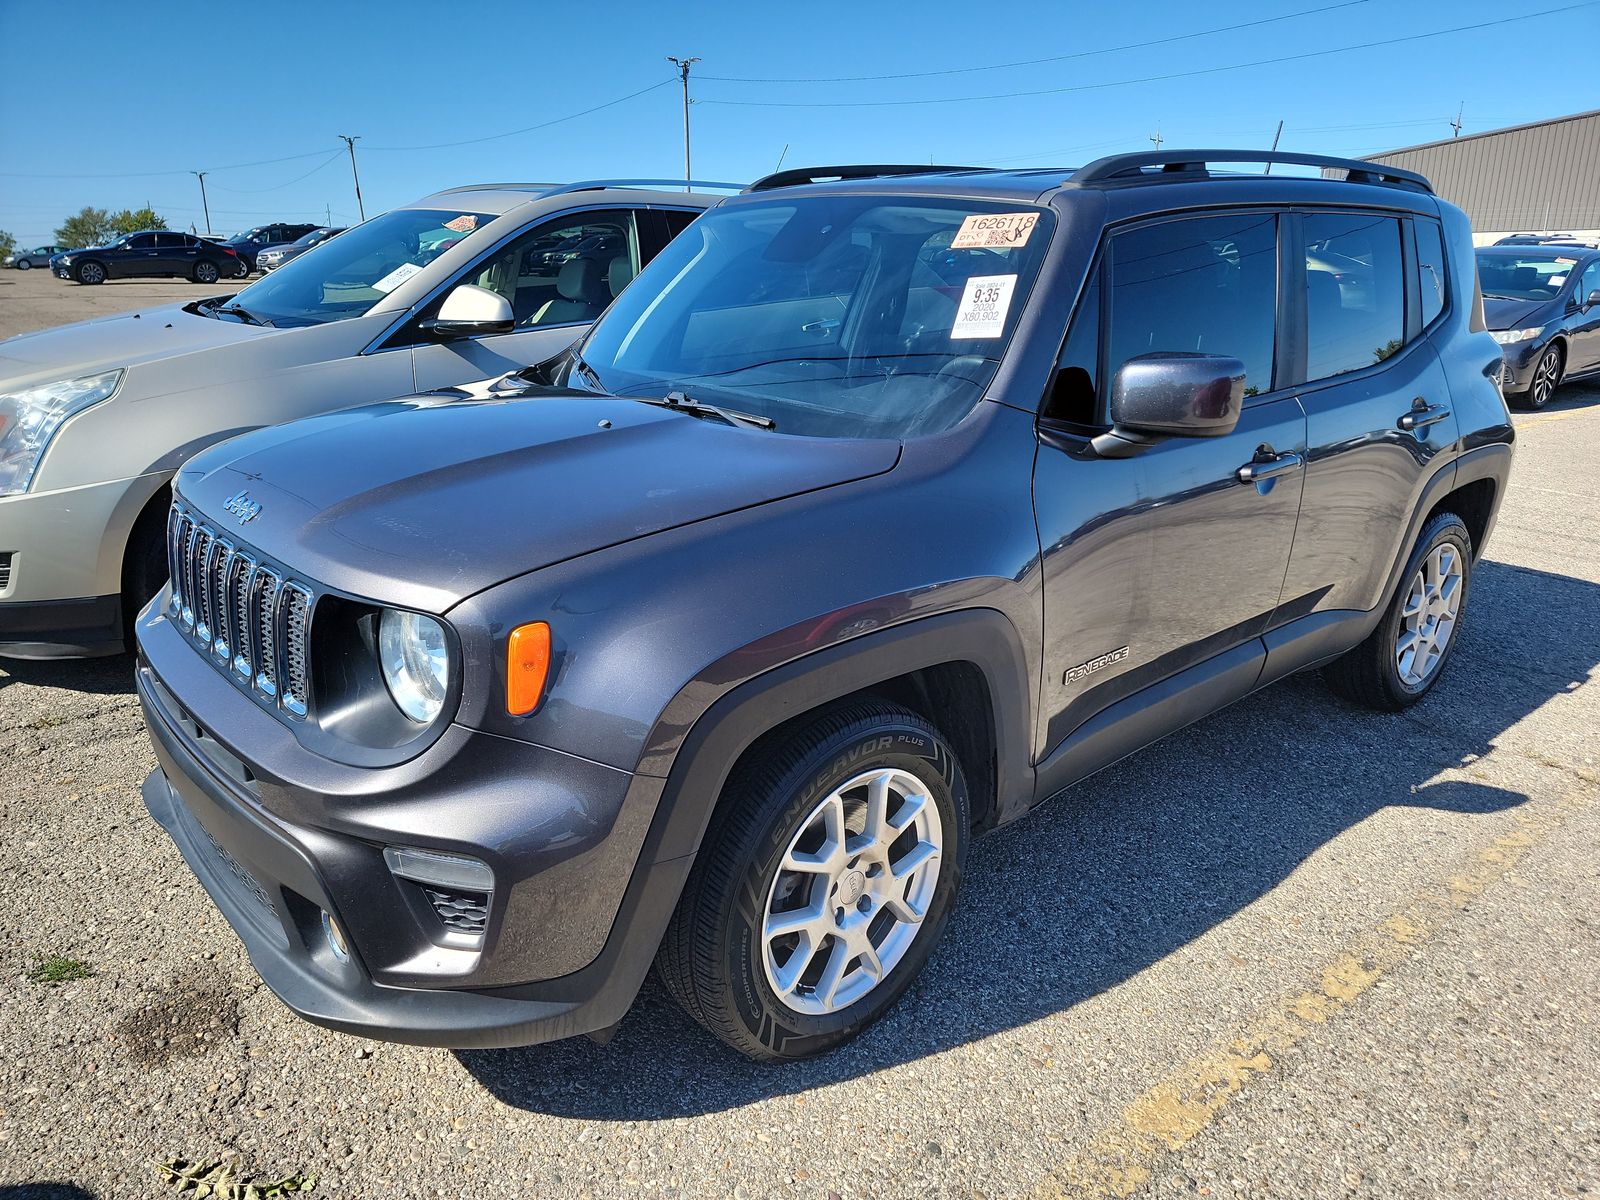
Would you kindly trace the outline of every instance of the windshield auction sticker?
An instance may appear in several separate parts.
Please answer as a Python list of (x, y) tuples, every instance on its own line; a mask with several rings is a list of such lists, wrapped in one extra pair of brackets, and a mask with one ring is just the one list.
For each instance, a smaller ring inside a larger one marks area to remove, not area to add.
[(408, 262), (401, 265), (371, 285), (374, 290), (386, 294), (392, 291), (407, 279), (422, 270), (421, 266)]
[(967, 281), (950, 335), (952, 339), (996, 338), (1002, 335), (1017, 279), (1017, 274), (972, 277)]
[(977, 214), (967, 216), (951, 243), (951, 249), (983, 248), (998, 249), (1021, 247), (1026, 244), (1039, 219), (1039, 213), (1013, 213), (1009, 214)]

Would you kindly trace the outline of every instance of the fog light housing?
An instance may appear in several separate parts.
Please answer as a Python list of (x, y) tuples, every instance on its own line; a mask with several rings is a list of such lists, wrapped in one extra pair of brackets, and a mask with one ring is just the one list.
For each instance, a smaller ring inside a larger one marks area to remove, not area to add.
[(350, 959), (349, 949), (342, 929), (334, 918), (324, 909), (321, 913), (322, 927), (329, 947), (336, 960), (342, 963), (348, 963)]
[(469, 857), (413, 848), (387, 847), (383, 852), (386, 865), (395, 876), (418, 886), (422, 898), (439, 922), (439, 934), (447, 944), (466, 949), (481, 949), (486, 931), (494, 884), (493, 872), (485, 862)]

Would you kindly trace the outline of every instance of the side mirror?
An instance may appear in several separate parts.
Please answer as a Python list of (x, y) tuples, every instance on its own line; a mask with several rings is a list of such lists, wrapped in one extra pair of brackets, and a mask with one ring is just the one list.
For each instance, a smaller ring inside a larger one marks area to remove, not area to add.
[(436, 318), (422, 321), (419, 327), (431, 336), (443, 340), (510, 332), (514, 327), (514, 312), (510, 302), (500, 293), (476, 285), (462, 284), (453, 289), (445, 299)]
[(1600, 289), (1591, 291), (1585, 301), (1583, 306), (1586, 310), (1591, 307), (1600, 306)]
[(1163, 352), (1142, 355), (1124, 362), (1114, 377), (1110, 406), (1114, 434), (1199, 437), (1218, 436), (1232, 432), (1238, 420), (1244, 399), (1244, 365), (1233, 357), (1181, 352)]

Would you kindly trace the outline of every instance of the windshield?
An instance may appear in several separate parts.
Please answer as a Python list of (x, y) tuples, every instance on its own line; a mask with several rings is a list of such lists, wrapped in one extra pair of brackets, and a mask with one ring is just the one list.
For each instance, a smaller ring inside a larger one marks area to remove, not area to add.
[(1553, 299), (1559, 294), (1577, 263), (1577, 259), (1570, 255), (1531, 252), (1524, 254), (1484, 253), (1477, 255), (1480, 285), (1483, 295), (1498, 298), (1544, 301)]
[[(956, 200), (837, 195), (745, 204), (709, 211), (674, 240), (608, 310), (580, 348), (592, 381), (614, 394), (659, 397), (680, 390), (690, 398), (772, 419), (781, 433), (843, 437), (904, 437), (948, 428), (972, 410), (993, 376), (1043, 256), (1050, 216), (1037, 208)], [(578, 386), (585, 373), (568, 371), (566, 381)]]
[(363, 315), (381, 299), (451, 246), (492, 220), (489, 215), (448, 211), (404, 209), (390, 211), (319, 245), (316, 254), (301, 253), (238, 294), (234, 302), (256, 318), (281, 328), (325, 323)]

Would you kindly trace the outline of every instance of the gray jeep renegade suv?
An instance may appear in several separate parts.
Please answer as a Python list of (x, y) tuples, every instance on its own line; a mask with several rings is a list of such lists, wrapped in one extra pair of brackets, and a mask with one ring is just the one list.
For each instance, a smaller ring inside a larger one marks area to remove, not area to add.
[(170, 520), (172, 585), (140, 617), (138, 686), (160, 763), (144, 795), (281, 999), (315, 1023), (379, 1038), (460, 1047), (520, 1044), (608, 1030), (623, 1017), (652, 962), (692, 1016), (746, 1055), (790, 1059), (837, 1047), (893, 1005), (925, 964), (952, 907), (969, 841), (1165, 734), (1293, 672), (1319, 666), (1341, 696), (1387, 711), (1417, 702), (1442, 676), (1504, 488), (1513, 449), (1496, 341), (1484, 331), (1467, 220), (1414, 174), (1366, 163), (1278, 153), (1271, 162), (1333, 169), (1325, 179), (1216, 172), (1261, 154), (1196, 151), (1114, 157), (1073, 172), (874, 167), (779, 174), (710, 210), (659, 255), (573, 350), (496, 382), (323, 416), (246, 436), (198, 456), (178, 471)]

